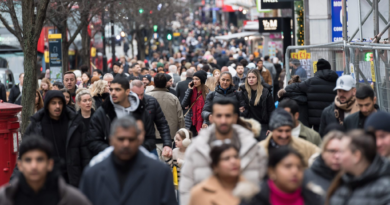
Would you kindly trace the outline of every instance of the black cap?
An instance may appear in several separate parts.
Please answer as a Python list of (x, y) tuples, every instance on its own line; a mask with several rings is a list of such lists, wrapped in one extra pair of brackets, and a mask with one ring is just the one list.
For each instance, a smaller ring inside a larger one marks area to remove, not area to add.
[(193, 76), (195, 77), (195, 76), (199, 78), (201, 80), (201, 84), (205, 84), (205, 83), (207, 79), (207, 73), (205, 71), (201, 70), (196, 72), (195, 72)]

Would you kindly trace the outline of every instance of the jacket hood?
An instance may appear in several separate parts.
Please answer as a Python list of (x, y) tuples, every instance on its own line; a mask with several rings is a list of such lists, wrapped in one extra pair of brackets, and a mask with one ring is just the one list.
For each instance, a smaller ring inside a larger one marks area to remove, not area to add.
[(63, 107), (61, 115), (62, 117), (66, 110), (66, 101), (64, 96), (62, 92), (57, 90), (48, 90), (45, 96), (44, 103), (44, 109), (46, 114), (48, 111), (48, 106), (50, 102), (53, 98), (59, 98), (61, 99), (63, 103)]
[(338, 172), (331, 169), (326, 165), (321, 155), (320, 155), (316, 157), (313, 163), (310, 168), (314, 172), (330, 181), (336, 176)]
[[(138, 97), (135, 93), (131, 92), (130, 93), (128, 96), (128, 97), (130, 104), (130, 111), (133, 112), (139, 107), (140, 103), (140, 101)], [(110, 101), (116, 110), (117, 109), (124, 109), (121, 105), (113, 103), (112, 98), (110, 95)]]
[(338, 76), (336, 72), (332, 70), (327, 69), (325, 70), (320, 70), (316, 72), (314, 76), (317, 77), (318, 77), (327, 81), (332, 82), (336, 82), (339, 76)]
[(348, 174), (344, 174), (342, 177), (343, 182), (347, 184), (348, 186), (353, 187), (359, 187), (363, 186), (367, 183), (371, 182), (379, 178), (386, 176), (390, 176), (390, 162), (386, 159), (378, 155), (377, 155), (374, 160), (371, 164), (364, 172), (361, 176), (357, 177)]

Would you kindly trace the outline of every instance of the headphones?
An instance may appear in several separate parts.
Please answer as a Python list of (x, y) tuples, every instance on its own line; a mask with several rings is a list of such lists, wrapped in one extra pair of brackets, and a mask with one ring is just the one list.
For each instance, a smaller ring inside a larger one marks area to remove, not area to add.
[(185, 138), (182, 143), (184, 147), (188, 147), (191, 143), (191, 141), (188, 130), (184, 128), (182, 128), (178, 131), (183, 131), (185, 134)]

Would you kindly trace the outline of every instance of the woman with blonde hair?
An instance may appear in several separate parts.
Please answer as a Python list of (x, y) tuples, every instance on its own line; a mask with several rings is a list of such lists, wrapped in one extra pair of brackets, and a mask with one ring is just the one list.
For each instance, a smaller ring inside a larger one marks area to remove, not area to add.
[(212, 73), (214, 78), (216, 78), (216, 80), (218, 83), (221, 72), (219, 69), (214, 69), (213, 73)]
[(91, 85), (89, 89), (92, 96), (95, 102), (95, 106), (97, 110), (98, 109), (106, 98), (109, 96), (109, 89), (108, 82), (104, 80), (99, 80), (95, 82)]
[(215, 91), (215, 86), (216, 88), (217, 81), (215, 77), (208, 77), (205, 84), (209, 89), (211, 91)]
[(41, 94), (43, 99), (44, 99), (47, 92), (47, 91), (51, 90), (52, 86), (50, 80), (47, 78), (43, 78), (41, 82), (41, 84), (39, 90)]
[(268, 129), (269, 131), (268, 125), (271, 114), (275, 109), (274, 100), (273, 102), (272, 94), (268, 89), (264, 87), (261, 80), (260, 73), (257, 69), (254, 69), (249, 71), (244, 85), (240, 87), (242, 91), (241, 94), (245, 102), (245, 109), (241, 115), (246, 118), (252, 118), (260, 122), (261, 126), (261, 133), (258, 140), (262, 140), (266, 138), (266, 133)]

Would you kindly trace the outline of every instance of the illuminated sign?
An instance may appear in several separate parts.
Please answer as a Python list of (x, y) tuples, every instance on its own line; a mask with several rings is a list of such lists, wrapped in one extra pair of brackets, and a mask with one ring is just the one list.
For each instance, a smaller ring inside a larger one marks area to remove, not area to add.
[(256, 0), (258, 6), (259, 5), (260, 5), (260, 9), (277, 9), (288, 8), (292, 8), (293, 6), (293, 1), (295, 0)]
[(280, 18), (259, 18), (259, 31), (260, 33), (267, 32), (282, 32), (282, 19)]

